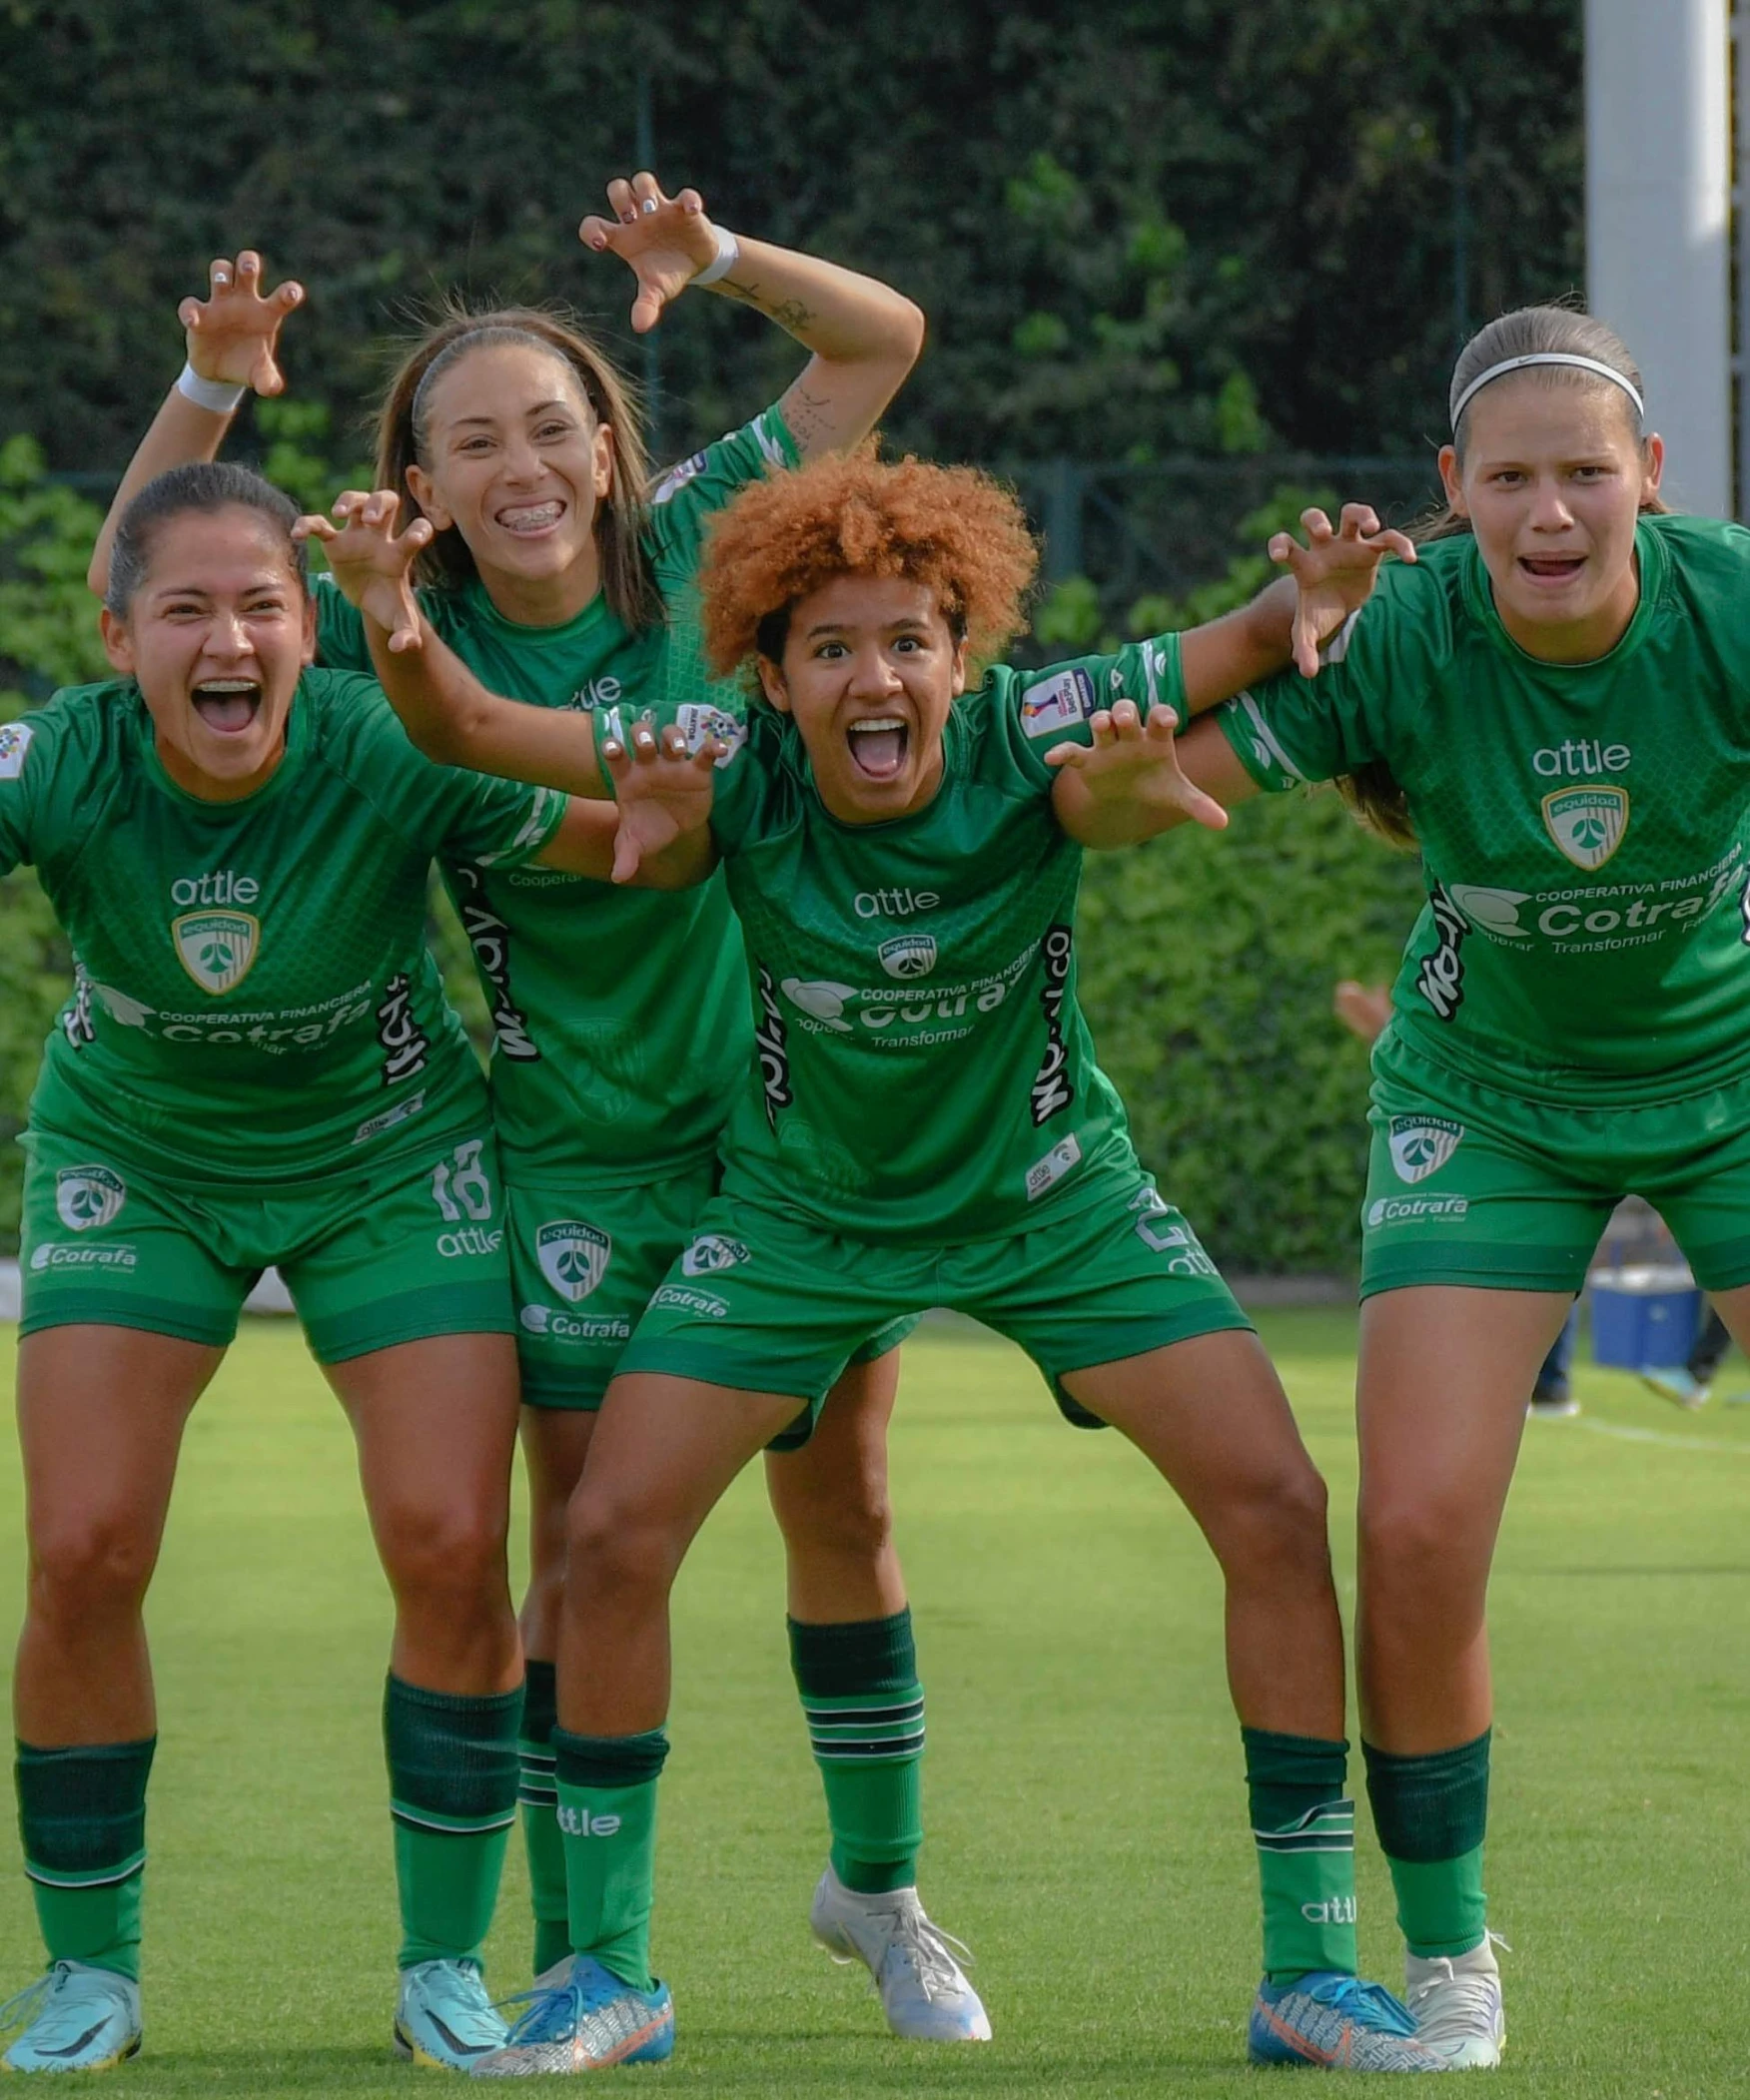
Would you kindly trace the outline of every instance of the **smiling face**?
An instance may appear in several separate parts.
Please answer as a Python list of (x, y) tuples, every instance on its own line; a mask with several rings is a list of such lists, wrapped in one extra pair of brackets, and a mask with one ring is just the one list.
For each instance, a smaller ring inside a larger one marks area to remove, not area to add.
[(147, 567), (124, 614), (104, 610), (101, 620), (105, 648), (114, 667), (136, 677), (153, 722), (157, 749), (167, 772), (185, 791), (211, 801), (239, 800), (264, 784), (284, 756), (286, 724), (302, 671), (316, 657), (315, 611), (282, 533), (260, 511), (233, 504), (213, 512), (188, 511), (168, 517), (154, 530)]
[(564, 356), (532, 345), (499, 343), (470, 350), (437, 377), (423, 412), (423, 459), (408, 470), (408, 483), (423, 511), (439, 531), (454, 527), (467, 547), (489, 596), (509, 617), (553, 625), (581, 611), (600, 586), (595, 517), (612, 484), (612, 430), (594, 418), (576, 374)]
[(1608, 380), (1550, 385), (1527, 373), (1495, 380), (1475, 397), (1465, 416), (1465, 452), (1461, 465), (1451, 445), (1441, 449), (1440, 464), (1449, 499), (1471, 521), (1502, 624), (1526, 652), (1552, 661), (1587, 661), (1607, 653), (1626, 629), (1638, 602), (1639, 584), (1634, 557), (1635, 522), (1644, 497), (1657, 492), (1664, 453), (1659, 438), (1637, 439), (1633, 403)]
[(806, 595), (792, 609), (781, 663), (759, 662), (763, 689), (774, 706), (793, 715), (809, 756), (818, 791), (828, 811), (844, 823), (873, 823), (900, 817), (928, 804), (941, 782), (943, 732), (955, 698), (966, 689), (965, 646), (955, 638), (931, 588), (902, 578), (845, 573)]

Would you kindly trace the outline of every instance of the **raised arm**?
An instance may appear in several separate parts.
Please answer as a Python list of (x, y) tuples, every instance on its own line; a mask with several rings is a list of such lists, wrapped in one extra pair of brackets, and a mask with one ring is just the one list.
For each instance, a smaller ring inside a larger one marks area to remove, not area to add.
[(303, 302), (303, 287), (290, 280), (264, 296), (260, 255), (246, 249), (235, 258), (216, 258), (211, 265), (208, 299), (185, 298), (177, 312), (185, 331), (187, 368), (170, 390), (130, 462), (95, 543), (87, 578), (90, 588), (101, 597), (107, 591), (111, 548), (121, 515), (137, 493), (153, 478), (174, 466), (216, 458), (245, 390), (271, 397), (283, 391), (284, 379), (275, 355), (282, 323)]
[(727, 233), (707, 219), (699, 193), (688, 188), (669, 199), (649, 172), (607, 186), (612, 218), (590, 216), (582, 221), (578, 237), (594, 252), (620, 255), (638, 278), (630, 324), (640, 335), (655, 326), (664, 309), (691, 285), (759, 311), (814, 354), (780, 403), (787, 424), (803, 455), (853, 446), (870, 432), (915, 362), (924, 341), (925, 317), (909, 299), (879, 282), (821, 259)]
[(1136, 844), (1190, 821), (1218, 830), (1227, 827), (1227, 810), (1258, 791), (1215, 723), (1198, 723), (1182, 738), (1176, 736), (1177, 718), (1171, 708), (1153, 707), (1145, 723), (1133, 701), (1125, 699), (1091, 717), (1092, 745), (1064, 742), (1047, 753), (1045, 762), (1059, 769), (1052, 793), (1054, 814), (1065, 832), (1087, 848), (1107, 849)]
[(1344, 504), (1335, 528), (1321, 509), (1310, 508), (1301, 515), (1309, 537), (1305, 547), (1286, 531), (1273, 535), (1268, 548), (1271, 560), (1289, 570), (1245, 606), (1181, 635), (1181, 663), (1188, 709), (1194, 716), (1295, 664), (1307, 678), (1317, 674), (1318, 652), (1370, 595), (1380, 563), (1387, 554), (1412, 563), (1416, 558), (1414, 544), (1401, 532), (1381, 527), (1371, 505)]
[(416, 748), (439, 763), (558, 789), (576, 797), (601, 798), (608, 792), (598, 759), (592, 717), (585, 712), (532, 706), (491, 693), (439, 638), (419, 607), (412, 579), (413, 557), (434, 535), (430, 521), (417, 517), (399, 534), (394, 530), (401, 500), (395, 490), (344, 492), (334, 506), (334, 519), (307, 515), (294, 527), (298, 536), (321, 538), (337, 585), (363, 614), (374, 670)]

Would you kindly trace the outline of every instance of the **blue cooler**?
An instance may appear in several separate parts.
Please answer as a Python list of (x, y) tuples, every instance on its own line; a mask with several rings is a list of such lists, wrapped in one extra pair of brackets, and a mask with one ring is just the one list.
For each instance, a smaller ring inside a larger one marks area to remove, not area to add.
[(1594, 1271), (1589, 1279), (1593, 1360), (1597, 1363), (1631, 1370), (1682, 1365), (1694, 1345), (1702, 1315), (1703, 1296), (1685, 1265), (1630, 1265)]

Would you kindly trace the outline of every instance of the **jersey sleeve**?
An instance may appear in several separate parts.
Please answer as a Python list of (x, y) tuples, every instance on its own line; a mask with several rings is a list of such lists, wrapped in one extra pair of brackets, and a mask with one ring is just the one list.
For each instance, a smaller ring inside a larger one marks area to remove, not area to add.
[(1001, 666), (991, 674), (991, 697), (996, 716), (996, 747), (1005, 752), (1017, 771), (1042, 792), (1048, 792), (1058, 773), (1044, 761), (1046, 753), (1066, 741), (1090, 746), (1092, 715), (1128, 697), (1145, 718), (1153, 705), (1171, 706), (1184, 721), (1186, 712), (1178, 635), (1171, 633), (1129, 644), (1114, 653), (1083, 657), (1029, 672)]
[(0, 876), (37, 859), (36, 835), (38, 807), (47, 777), (53, 770), (52, 738), (42, 734), (43, 724), (26, 718), (0, 724)]
[(1414, 570), (1388, 569), (1373, 597), (1346, 622), (1322, 653), (1319, 672), (1310, 680), (1291, 668), (1215, 708), (1213, 715), (1245, 769), (1264, 793), (1277, 793), (1343, 775), (1379, 759), (1396, 769), (1407, 764), (1430, 687), (1430, 673), (1446, 634), (1442, 599), (1418, 579), (1407, 591), (1397, 579), (1414, 576)]
[(739, 429), (729, 433), (668, 470), (657, 481), (650, 495), (651, 532), (660, 566), (690, 574), (696, 565), (707, 518), (771, 470), (798, 466), (801, 454), (778, 405), (774, 403)]
[(415, 749), (376, 680), (353, 673), (306, 673), (326, 682), (325, 706), (345, 769), (389, 825), (421, 850), (437, 857), (502, 867), (518, 866), (535, 858), (561, 823), (568, 798), (561, 792), (437, 764)]
[(329, 574), (316, 577), (313, 590), (317, 611), (318, 661), (327, 668), (370, 674), (373, 668), (362, 612), (348, 600)]
[(770, 829), (784, 793), (784, 725), (767, 704), (758, 701), (750, 706), (746, 726), (715, 770), (710, 830), (720, 855), (727, 859), (755, 844)]

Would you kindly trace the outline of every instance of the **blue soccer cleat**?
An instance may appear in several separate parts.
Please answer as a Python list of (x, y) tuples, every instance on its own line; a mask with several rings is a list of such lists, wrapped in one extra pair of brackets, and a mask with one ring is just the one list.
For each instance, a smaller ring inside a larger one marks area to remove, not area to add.
[(1390, 2072), (1440, 2071), (1447, 2068), (1441, 2057), (1415, 2039), (1415, 2025), (1403, 2005), (1382, 1987), (1339, 1972), (1312, 1972), (1285, 1984), (1262, 1983), (1248, 2025), (1248, 2055), (1254, 2064)]
[(139, 1984), (116, 1972), (62, 1959), (43, 1976), (0, 2008), (0, 2033), (22, 2028), (0, 2061), (8, 2071), (49, 2073), (108, 2070), (137, 2054), (143, 2040)]
[(503, 2044), (508, 2027), (486, 1993), (479, 1964), (471, 1959), (435, 1959), (415, 1964), (403, 1971), (393, 2033), (396, 2052), (425, 2067), (464, 2070)]
[(658, 1980), (648, 1992), (624, 1982), (591, 1956), (578, 1953), (544, 1973), (529, 1992), (506, 2002), (525, 2006), (501, 2047), (471, 2064), (471, 2076), (508, 2077), (589, 2072), (617, 2065), (664, 2062), (672, 2055), (674, 2033), (673, 2002), (668, 1987)]

